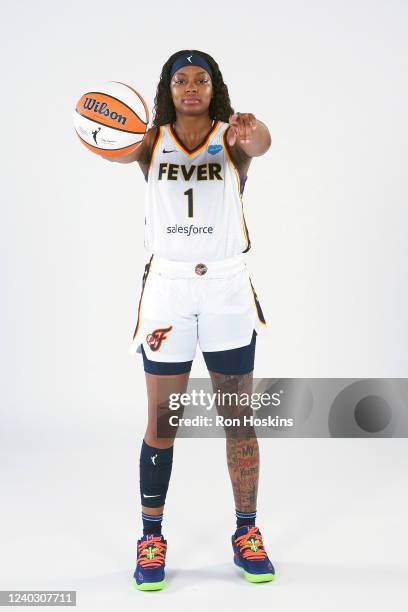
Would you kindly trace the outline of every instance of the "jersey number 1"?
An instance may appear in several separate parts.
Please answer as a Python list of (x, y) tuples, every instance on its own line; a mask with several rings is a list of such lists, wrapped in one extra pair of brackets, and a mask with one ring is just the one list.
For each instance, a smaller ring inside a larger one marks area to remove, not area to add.
[(188, 196), (188, 217), (193, 217), (193, 189), (191, 188), (184, 192), (185, 193), (183, 194)]

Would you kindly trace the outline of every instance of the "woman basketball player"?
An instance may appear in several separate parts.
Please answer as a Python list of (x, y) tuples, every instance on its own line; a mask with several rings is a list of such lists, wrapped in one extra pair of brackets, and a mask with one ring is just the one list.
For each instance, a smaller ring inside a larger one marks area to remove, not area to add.
[[(159, 590), (165, 585), (165, 558), (167, 543), (161, 532), (164, 504), (171, 474), (175, 431), (168, 431), (167, 437), (158, 436), (159, 424), (168, 413), (169, 394), (185, 392), (198, 340), (215, 390), (251, 394), (256, 335), (266, 324), (244, 260), (250, 241), (243, 213), (242, 195), (252, 157), (263, 155), (270, 148), (271, 140), (267, 127), (250, 113), (234, 113), (227, 88), (217, 63), (209, 54), (193, 50), (174, 53), (163, 66), (155, 100), (153, 127), (148, 130), (142, 142), (132, 154), (111, 161), (138, 162), (147, 182), (147, 194), (145, 208), (145, 246), (152, 254), (144, 270), (137, 322), (132, 345), (135, 351), (142, 353), (148, 394), (148, 423), (140, 454), (140, 490), (142, 507), (143, 535), (138, 542), (137, 566), (134, 575), (134, 585), (141, 590)], [(244, 570), (245, 577), (252, 582), (271, 581), (276, 574), (264, 548), (261, 534), (255, 523), (259, 467), (259, 449), (254, 429), (246, 427), (245, 435), (226, 434), (227, 462), (232, 485), (236, 510), (236, 530), (232, 537), (235, 564)]]

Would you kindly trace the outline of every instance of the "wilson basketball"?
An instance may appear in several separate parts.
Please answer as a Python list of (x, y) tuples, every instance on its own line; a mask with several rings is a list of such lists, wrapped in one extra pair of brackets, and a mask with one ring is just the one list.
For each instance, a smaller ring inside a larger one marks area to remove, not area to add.
[(74, 114), (74, 127), (80, 140), (88, 149), (97, 154), (112, 157), (117, 157), (128, 154), (135, 149), (142, 140), (149, 122), (149, 113), (147, 105), (143, 98), (135, 89), (128, 85), (120, 82), (112, 81), (102, 84), (84, 93), (77, 102)]

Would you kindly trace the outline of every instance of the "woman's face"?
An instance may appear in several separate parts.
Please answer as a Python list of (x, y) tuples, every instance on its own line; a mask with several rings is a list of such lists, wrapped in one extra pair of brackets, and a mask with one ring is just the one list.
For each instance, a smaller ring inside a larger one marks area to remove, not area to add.
[(210, 104), (213, 93), (212, 81), (208, 73), (202, 67), (193, 65), (183, 67), (173, 75), (170, 84), (170, 89), (174, 105), (177, 112), (190, 115), (199, 115), (206, 111)]

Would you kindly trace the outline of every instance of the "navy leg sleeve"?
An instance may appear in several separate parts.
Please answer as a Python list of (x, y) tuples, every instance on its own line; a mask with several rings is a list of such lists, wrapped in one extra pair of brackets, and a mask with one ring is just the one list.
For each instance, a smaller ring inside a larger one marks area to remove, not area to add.
[(141, 502), (143, 506), (155, 508), (164, 505), (171, 474), (173, 458), (173, 446), (165, 449), (155, 448), (149, 445), (143, 440), (140, 457), (140, 484)]

